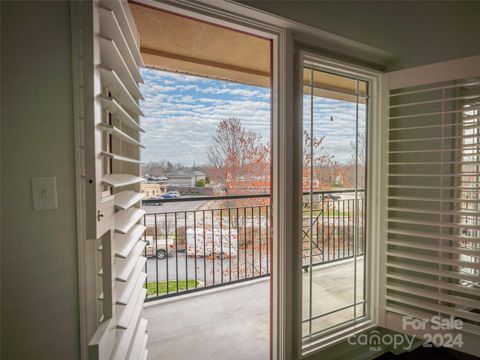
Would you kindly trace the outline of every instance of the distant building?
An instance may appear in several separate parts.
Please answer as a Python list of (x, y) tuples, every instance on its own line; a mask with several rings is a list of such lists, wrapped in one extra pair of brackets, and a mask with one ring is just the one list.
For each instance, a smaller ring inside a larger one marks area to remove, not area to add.
[(167, 190), (169, 183), (167, 177), (157, 177), (157, 178), (146, 176), (147, 181), (140, 184), (140, 190), (144, 197), (146, 199), (159, 196), (164, 194)]
[(170, 185), (177, 186), (195, 186), (195, 183), (199, 180), (206, 180), (206, 174), (197, 170), (181, 169), (166, 173), (165, 176), (169, 178), (170, 182)]

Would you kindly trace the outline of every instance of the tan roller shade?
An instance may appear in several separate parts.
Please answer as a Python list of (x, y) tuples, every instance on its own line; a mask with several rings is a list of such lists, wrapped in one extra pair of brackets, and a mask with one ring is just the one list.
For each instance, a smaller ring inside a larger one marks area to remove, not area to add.
[(141, 55), (146, 66), (163, 70), (266, 87), (270, 87), (270, 40), (236, 31), (141, 5), (129, 3), (139, 34)]
[[(313, 80), (314, 96), (346, 101), (352, 102), (356, 102), (356, 93), (357, 87), (356, 80), (341, 76), (327, 73), (322, 71), (314, 70), (313, 75)], [(311, 69), (307, 68), (304, 68), (304, 94), (310, 94), (311, 90)], [(365, 103), (366, 87), (366, 82), (359, 81), (358, 86), (359, 103)]]

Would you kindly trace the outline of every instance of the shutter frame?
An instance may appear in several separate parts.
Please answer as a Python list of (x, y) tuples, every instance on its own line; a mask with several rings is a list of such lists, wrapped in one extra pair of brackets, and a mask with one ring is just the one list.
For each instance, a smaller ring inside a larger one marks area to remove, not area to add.
[[(388, 176), (386, 191), (387, 203), (384, 208), (385, 228), (382, 256), (385, 260), (385, 275), (380, 291), (381, 325), (392, 330), (412, 334), (411, 329), (402, 329), (401, 315), (429, 319), (434, 315), (461, 317), (465, 325), (461, 333), (468, 342), (464, 349), (457, 349), (479, 356), (479, 352), (474, 345), (479, 340), (480, 326), (479, 307), (480, 289), (467, 285), (480, 280), (480, 242), (476, 236), (469, 236), (462, 233), (466, 229), (478, 235), (480, 222), (478, 181), (480, 177), (478, 159), (480, 144), (479, 122), (480, 94), (480, 55), (389, 73), (384, 76), (387, 103), (385, 119), (388, 124), (388, 146), (385, 166)], [(428, 328), (422, 333), (417, 332), (415, 336), (436, 332)], [(478, 179), (465, 181), (468, 176)], [(472, 224), (464, 223), (468, 217)], [(476, 152), (474, 157), (468, 152)]]

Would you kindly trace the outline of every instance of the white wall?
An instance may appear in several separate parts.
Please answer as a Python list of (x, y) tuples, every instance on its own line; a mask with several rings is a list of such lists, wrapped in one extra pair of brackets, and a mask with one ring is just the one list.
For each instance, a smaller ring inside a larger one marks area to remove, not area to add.
[[(70, 6), (67, 1), (39, 2), (10, 1), (1, 3), (1, 103), (2, 228), (1, 233), (1, 354), (3, 359), (79, 359), (79, 323), (75, 210), (74, 160), (74, 141), (71, 68)], [(58, 194), (58, 211), (32, 211), (31, 190), (32, 176), (53, 176), (57, 178)]]
[(398, 54), (398, 58), (390, 64), (389, 70), (393, 70), (480, 54), (480, 2), (475, 1), (363, 1), (294, 1), (237, 0), (238, 2), (309, 25)]

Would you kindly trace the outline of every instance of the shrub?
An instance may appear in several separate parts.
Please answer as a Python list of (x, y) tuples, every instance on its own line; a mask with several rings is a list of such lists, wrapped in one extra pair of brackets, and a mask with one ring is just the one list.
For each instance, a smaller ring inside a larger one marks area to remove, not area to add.
[(204, 179), (200, 179), (196, 181), (195, 184), (196, 187), (205, 187), (206, 183), (206, 180)]

